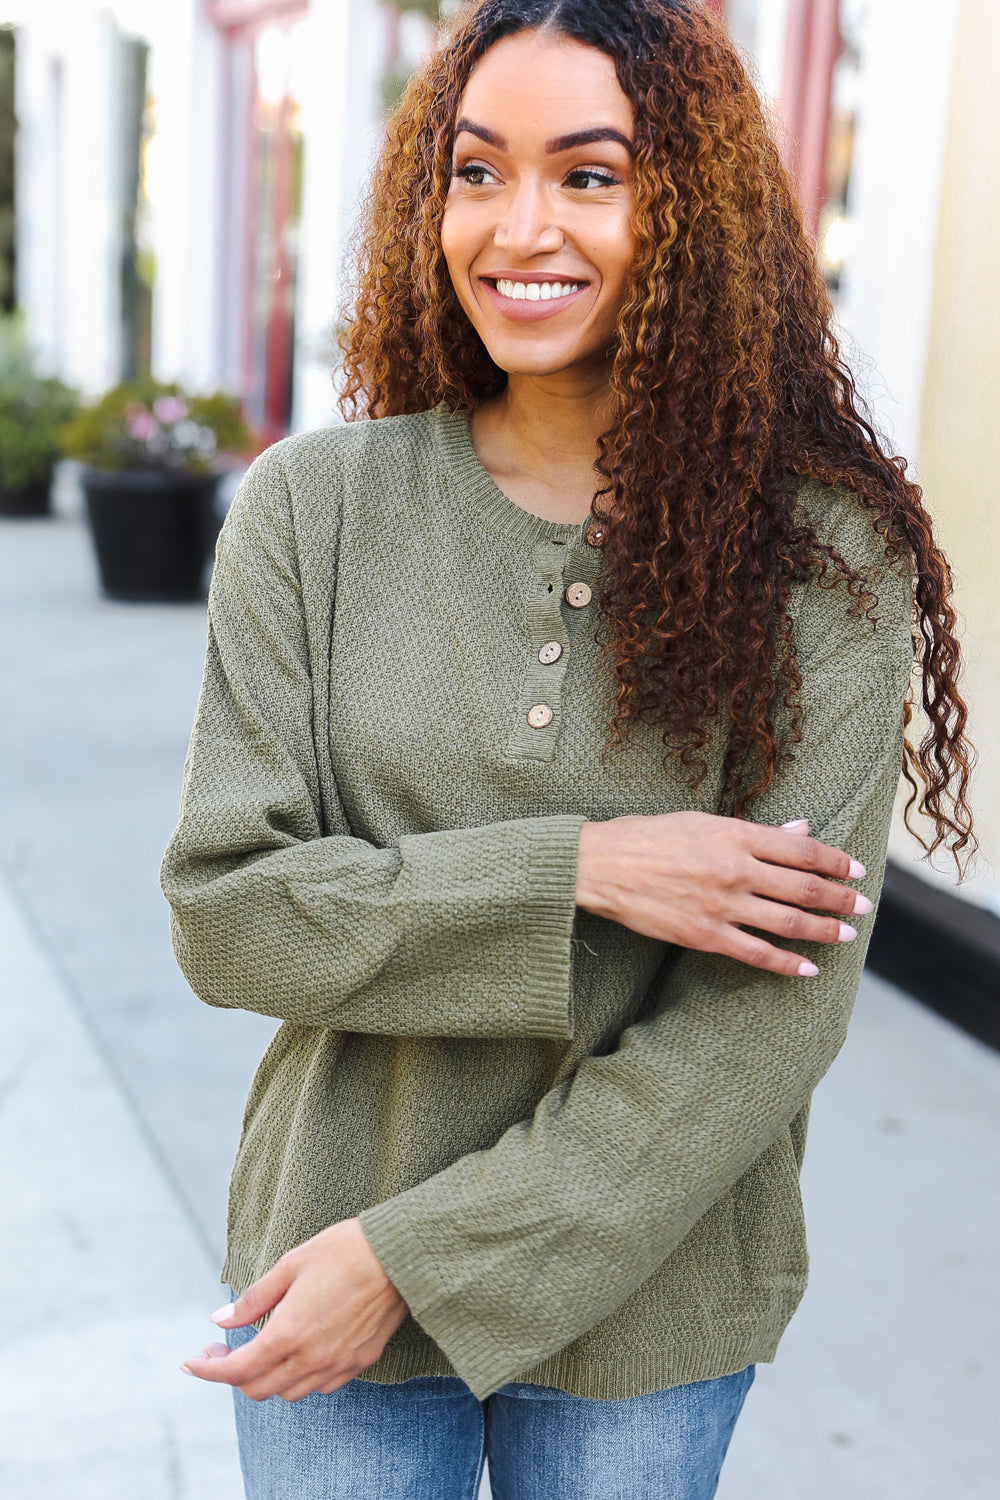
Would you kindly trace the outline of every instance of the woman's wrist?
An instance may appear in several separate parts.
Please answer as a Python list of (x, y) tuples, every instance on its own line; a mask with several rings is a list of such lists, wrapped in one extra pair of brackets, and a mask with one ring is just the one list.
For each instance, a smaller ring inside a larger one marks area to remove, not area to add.
[(579, 835), (575, 902), (579, 908), (603, 917), (616, 919), (615, 908), (606, 877), (606, 857), (609, 844), (609, 832), (614, 819), (609, 822), (583, 822)]

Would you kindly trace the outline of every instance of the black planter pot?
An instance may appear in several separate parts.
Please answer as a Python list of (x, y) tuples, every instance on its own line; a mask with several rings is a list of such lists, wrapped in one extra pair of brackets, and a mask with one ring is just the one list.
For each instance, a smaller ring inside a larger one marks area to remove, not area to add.
[(50, 503), (51, 473), (48, 478), (17, 489), (9, 488), (0, 480), (0, 515), (14, 517), (33, 517), (49, 515), (51, 511)]
[(183, 602), (204, 598), (206, 568), (218, 534), (219, 522), (215, 504), (218, 476), (187, 476), (154, 471), (106, 471), (83, 469), (81, 479), (104, 595), (113, 599), (140, 602)]

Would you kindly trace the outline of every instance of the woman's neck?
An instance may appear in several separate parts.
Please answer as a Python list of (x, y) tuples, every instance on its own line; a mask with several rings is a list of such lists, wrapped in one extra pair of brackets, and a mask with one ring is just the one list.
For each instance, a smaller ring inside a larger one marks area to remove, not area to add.
[(577, 380), (563, 383), (552, 377), (511, 376), (505, 391), (472, 414), (471, 433), (478, 457), (499, 487), (519, 506), (547, 520), (577, 524), (590, 513), (593, 496), (599, 481), (593, 467), (597, 454), (597, 442), (608, 423), (608, 387), (606, 377), (584, 386)]

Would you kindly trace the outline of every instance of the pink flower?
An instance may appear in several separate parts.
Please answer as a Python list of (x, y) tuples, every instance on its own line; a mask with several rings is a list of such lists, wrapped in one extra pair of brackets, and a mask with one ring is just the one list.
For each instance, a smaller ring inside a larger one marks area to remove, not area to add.
[(139, 409), (129, 414), (127, 418), (127, 424), (130, 435), (139, 442), (145, 442), (159, 430), (159, 424), (155, 416), (147, 410)]
[(172, 424), (186, 418), (188, 414), (188, 408), (185, 402), (174, 396), (167, 395), (159, 398), (153, 403), (153, 412), (161, 424)]

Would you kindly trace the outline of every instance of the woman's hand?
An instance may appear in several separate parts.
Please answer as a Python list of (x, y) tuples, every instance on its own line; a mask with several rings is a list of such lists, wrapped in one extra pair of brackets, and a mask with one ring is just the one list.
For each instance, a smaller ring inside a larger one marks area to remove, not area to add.
[(856, 938), (856, 929), (834, 918), (812, 915), (809, 910), (864, 916), (873, 910), (871, 901), (837, 882), (862, 878), (865, 868), (846, 854), (809, 837), (805, 820), (778, 828), (695, 812), (682, 812), (657, 816), (620, 818), (583, 824), (580, 834), (576, 905), (643, 934), (692, 949), (723, 954), (781, 975), (811, 977), (819, 970), (801, 955), (783, 950), (742, 929), (750, 927), (795, 941), (846, 942)]
[(261, 1333), (233, 1352), (222, 1345), (210, 1345), (205, 1357), (189, 1359), (181, 1368), (203, 1379), (238, 1386), (250, 1399), (263, 1400), (276, 1394), (291, 1402), (315, 1391), (331, 1393), (376, 1362), (389, 1338), (403, 1320), (408, 1309), (367, 1242), (357, 1218), (336, 1223), (286, 1255), (235, 1302), (211, 1316), (223, 1328), (244, 1327), (274, 1309)]

